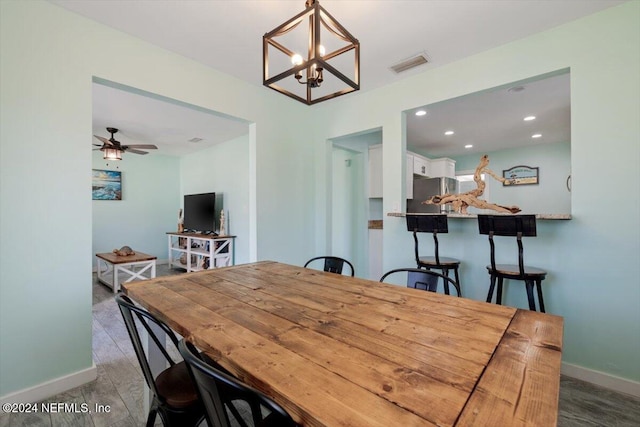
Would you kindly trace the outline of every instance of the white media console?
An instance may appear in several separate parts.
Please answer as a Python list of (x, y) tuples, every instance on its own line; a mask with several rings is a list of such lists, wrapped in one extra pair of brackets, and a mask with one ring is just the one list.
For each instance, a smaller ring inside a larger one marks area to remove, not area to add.
[(234, 265), (234, 240), (236, 236), (224, 236), (200, 234), (196, 233), (187, 233), (167, 232), (168, 240), (169, 262), (170, 267), (182, 268), (189, 272)]

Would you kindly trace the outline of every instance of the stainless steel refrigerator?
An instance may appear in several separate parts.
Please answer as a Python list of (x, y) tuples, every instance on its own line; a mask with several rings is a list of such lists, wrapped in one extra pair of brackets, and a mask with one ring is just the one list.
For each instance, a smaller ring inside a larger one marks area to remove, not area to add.
[(453, 194), (457, 194), (458, 190), (458, 181), (453, 178), (444, 177), (438, 178), (428, 178), (415, 176), (413, 183), (413, 199), (407, 199), (407, 213), (449, 213), (454, 211), (450, 204), (444, 205), (433, 205), (421, 204), (433, 195)]

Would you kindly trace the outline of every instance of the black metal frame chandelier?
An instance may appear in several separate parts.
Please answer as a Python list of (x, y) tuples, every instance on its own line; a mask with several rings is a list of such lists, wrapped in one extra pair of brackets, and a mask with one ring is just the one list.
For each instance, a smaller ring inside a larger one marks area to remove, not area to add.
[[(360, 70), (360, 42), (355, 38), (320, 5), (318, 0), (305, 0), (306, 9), (297, 15), (263, 36), (263, 85), (308, 105), (315, 104), (342, 95), (359, 90)], [(290, 49), (275, 39), (292, 31), (306, 19), (308, 23), (308, 46), (306, 58)], [(270, 77), (269, 72), (269, 52), (270, 46), (290, 58), (292, 67)], [(354, 61), (353, 80), (336, 68), (329, 61), (353, 50)], [(276, 83), (288, 78), (294, 78), (297, 82), (306, 86), (306, 96), (301, 96), (286, 88)], [(344, 44), (330, 52), (325, 52), (325, 48), (322, 44), (321, 29), (334, 36)], [(325, 73), (329, 73), (337, 78), (332, 84), (339, 83), (339, 87), (335, 86), (336, 90), (324, 95), (316, 95), (326, 77)]]

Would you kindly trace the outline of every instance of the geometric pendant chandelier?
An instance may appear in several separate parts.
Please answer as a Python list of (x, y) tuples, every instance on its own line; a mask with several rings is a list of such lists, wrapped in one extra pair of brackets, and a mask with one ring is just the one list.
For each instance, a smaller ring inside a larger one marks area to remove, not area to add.
[[(314, 104), (359, 90), (360, 86), (360, 43), (320, 5), (318, 0), (305, 0), (306, 9), (294, 17), (263, 36), (263, 85), (308, 105)], [(299, 25), (305, 21), (309, 25)]]

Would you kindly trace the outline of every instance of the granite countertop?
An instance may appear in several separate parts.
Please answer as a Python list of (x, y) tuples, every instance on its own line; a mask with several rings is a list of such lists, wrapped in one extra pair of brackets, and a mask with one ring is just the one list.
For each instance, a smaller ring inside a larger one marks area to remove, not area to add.
[(383, 220), (369, 220), (368, 223), (368, 229), (379, 229), (379, 230), (383, 229)]
[[(545, 220), (571, 220), (573, 215), (569, 214), (535, 214), (536, 219)], [(477, 214), (469, 214), (451, 213), (447, 214), (448, 218), (474, 219), (477, 218)], [(386, 215), (392, 217), (405, 217), (408, 213), (395, 212), (391, 212)], [(432, 213), (413, 213), (410, 215), (439, 215)], [(491, 214), (495, 215), (512, 215), (510, 214), (502, 214), (497, 212)]]

